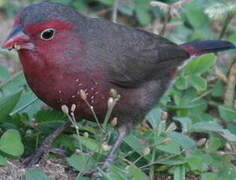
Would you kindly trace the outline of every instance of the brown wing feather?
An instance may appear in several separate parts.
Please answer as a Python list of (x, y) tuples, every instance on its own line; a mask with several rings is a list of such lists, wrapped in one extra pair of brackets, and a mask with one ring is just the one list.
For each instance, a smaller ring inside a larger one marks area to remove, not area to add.
[[(104, 67), (107, 67), (106, 72), (108, 72), (107, 79), (111, 82), (118, 85), (126, 87), (136, 87), (147, 81), (158, 79), (168, 74), (172, 70), (182, 63), (185, 59), (189, 58), (189, 54), (180, 47), (164, 38), (160, 36), (141, 30), (97, 19), (92, 19), (88, 31), (90, 35), (85, 37), (90, 37), (90, 39), (86, 41), (90, 43), (86, 45), (90, 47), (90, 51), (97, 51), (90, 54), (96, 54), (96, 57), (90, 57), (90, 59), (99, 58), (101, 59), (98, 61), (101, 65), (101, 60), (104, 64)], [(92, 60), (93, 64), (96, 61)]]

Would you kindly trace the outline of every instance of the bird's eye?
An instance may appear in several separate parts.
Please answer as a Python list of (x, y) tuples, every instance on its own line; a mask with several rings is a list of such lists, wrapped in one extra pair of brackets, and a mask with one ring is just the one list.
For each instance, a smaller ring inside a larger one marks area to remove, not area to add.
[(51, 28), (47, 29), (45, 29), (45, 30), (41, 32), (41, 39), (44, 40), (49, 40), (53, 39), (55, 33), (55, 29)]

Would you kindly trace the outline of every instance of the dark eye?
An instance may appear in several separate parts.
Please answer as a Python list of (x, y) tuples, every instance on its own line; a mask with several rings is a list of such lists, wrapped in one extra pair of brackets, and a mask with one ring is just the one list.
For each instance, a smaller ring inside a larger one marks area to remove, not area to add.
[(53, 39), (55, 33), (55, 29), (51, 28), (47, 29), (45, 29), (45, 30), (41, 32), (41, 39), (44, 40), (49, 40)]

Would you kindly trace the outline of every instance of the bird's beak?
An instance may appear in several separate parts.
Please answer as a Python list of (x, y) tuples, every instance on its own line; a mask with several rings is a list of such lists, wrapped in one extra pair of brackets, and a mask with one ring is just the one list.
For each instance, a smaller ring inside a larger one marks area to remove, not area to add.
[(11, 31), (9, 35), (5, 41), (2, 45), (2, 48), (9, 49), (9, 50), (14, 49), (18, 50), (23, 49), (31, 50), (35, 48), (34, 47), (33, 43), (30, 42), (30, 37), (23, 32), (23, 26), (21, 25), (16, 25), (12, 31)]

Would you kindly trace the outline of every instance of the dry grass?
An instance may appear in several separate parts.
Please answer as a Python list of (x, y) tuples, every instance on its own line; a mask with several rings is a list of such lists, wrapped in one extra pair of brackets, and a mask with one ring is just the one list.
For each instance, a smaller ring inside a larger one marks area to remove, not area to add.
[[(40, 164), (35, 166), (34, 168), (39, 168), (46, 173), (50, 180), (73, 180), (76, 178), (76, 174), (74, 171), (70, 170), (67, 169), (69, 169), (64, 160), (60, 159), (43, 159), (40, 163)], [(0, 168), (0, 180), (25, 180), (24, 175), (26, 171), (26, 170), (23, 166), (23, 164), (19, 161), (15, 160), (13, 161), (8, 161), (7, 165), (5, 166)]]

